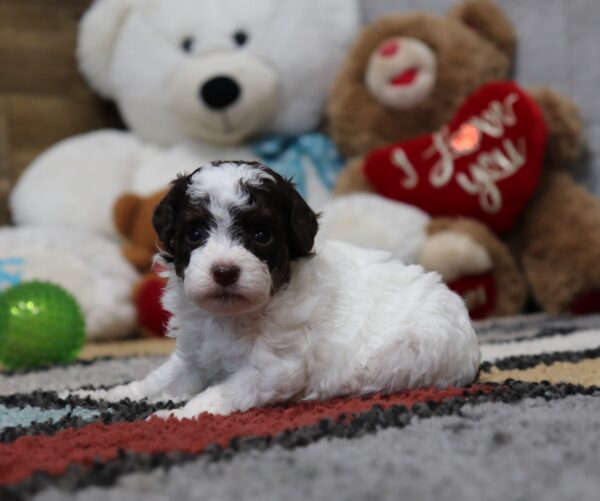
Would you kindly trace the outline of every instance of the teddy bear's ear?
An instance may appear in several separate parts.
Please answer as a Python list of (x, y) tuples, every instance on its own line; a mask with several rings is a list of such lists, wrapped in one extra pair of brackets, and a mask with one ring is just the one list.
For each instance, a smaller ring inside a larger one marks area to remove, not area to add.
[(135, 0), (95, 0), (91, 6), (84, 15), (80, 23), (79, 28), (77, 47), (77, 58), (82, 72), (92, 87), (102, 96), (108, 98), (113, 98), (108, 76), (114, 44), (118, 37), (119, 32), (126, 19), (131, 7)]
[(449, 16), (464, 24), (475, 31), (483, 38), (490, 42), (511, 60), (513, 59), (516, 47), (516, 34), (512, 22), (494, 3), (489, 0), (466, 0), (451, 10)]
[(138, 213), (143, 203), (143, 199), (139, 196), (131, 193), (127, 193), (119, 197), (115, 203), (113, 209), (113, 219), (115, 226), (121, 235), (125, 237), (129, 237), (132, 231), (133, 225), (136, 219)]

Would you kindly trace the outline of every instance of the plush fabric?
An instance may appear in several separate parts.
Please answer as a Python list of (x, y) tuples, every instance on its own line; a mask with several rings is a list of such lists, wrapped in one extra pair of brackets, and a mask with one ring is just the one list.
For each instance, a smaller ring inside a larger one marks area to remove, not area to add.
[(36, 280), (48, 281), (60, 285), (73, 295), (79, 304), (85, 317), (87, 339), (100, 339), (124, 337), (131, 334), (135, 326), (135, 312), (130, 294), (138, 276), (135, 271), (122, 257), (118, 245), (111, 241), (94, 235), (73, 230), (35, 227), (22, 228), (0, 227), (0, 289), (22, 282)]
[[(352, 158), (338, 177), (337, 194), (359, 191), (374, 191), (409, 205), (413, 204), (435, 217), (460, 215), (471, 218), (473, 224), (453, 226), (440, 235), (430, 234), (418, 255), (419, 263), (440, 273), (448, 283), (455, 283), (466, 302), (475, 307), (470, 298), (485, 296), (483, 304), (496, 297), (495, 304), (486, 308), (492, 315), (513, 314), (521, 310), (525, 296), (510, 294), (499, 289), (492, 294), (488, 294), (491, 285), (504, 283), (503, 275), (519, 281), (512, 290), (523, 288), (516, 261), (506, 248), (500, 254), (491, 250), (504, 246), (491, 232), (483, 242), (475, 236), (486, 233), (484, 225), (488, 222), (505, 229), (514, 223), (519, 211), (531, 196), (537, 184), (544, 138), (541, 130), (532, 131), (525, 124), (537, 119), (525, 119), (516, 129), (521, 129), (515, 142), (522, 142), (524, 132), (534, 132), (529, 173), (524, 168), (517, 176), (528, 181), (511, 184), (510, 176), (490, 182), (497, 174), (477, 167), (477, 176), (471, 172), (468, 178), (459, 169), (473, 170), (475, 164), (485, 163), (489, 141), (485, 141), (470, 163), (463, 154), (442, 153), (447, 127), (452, 128), (454, 115), (459, 123), (468, 118), (466, 101), (485, 84), (506, 79), (515, 45), (515, 34), (507, 17), (490, 1), (458, 2), (446, 17), (423, 12), (393, 13), (364, 28), (358, 36), (338, 73), (328, 107), (329, 124), (332, 136), (339, 148)], [(463, 196), (461, 182), (475, 179), (487, 190), (492, 191), (497, 183), (508, 198), (518, 194), (516, 203), (509, 203), (492, 218), (483, 218), (477, 197)], [(364, 216), (355, 218), (355, 235), (379, 249), (386, 242), (371, 228), (369, 210), (365, 207)], [(382, 220), (391, 228), (400, 220), (390, 215)], [(403, 79), (411, 68), (415, 73), (414, 81), (405, 83)], [(464, 124), (473, 132), (477, 121), (474, 117)], [(540, 122), (539, 112), (531, 102), (528, 108)], [(480, 275), (490, 271), (495, 275), (493, 282)], [(427, 147), (431, 137), (436, 147)], [(339, 204), (343, 205), (348, 197), (341, 197)], [(433, 164), (439, 150), (440, 161)], [(487, 265), (473, 267), (473, 262)], [(568, 149), (561, 143), (560, 152)], [(524, 104), (530, 101), (528, 96), (523, 98)], [(389, 152), (384, 149), (390, 145), (394, 146)], [(388, 51), (393, 43), (396, 51)], [(423, 176), (427, 167), (431, 172)]]
[(546, 143), (546, 126), (541, 110), (525, 92), (512, 82), (494, 82), (481, 87), (468, 97), (442, 132), (419, 137), (371, 151), (365, 160), (364, 173), (381, 195), (419, 207), (434, 216), (468, 216), (482, 221), (495, 231), (501, 233), (509, 231), (516, 225), (519, 216), (534, 195), (540, 178)]
[[(585, 121), (588, 153), (578, 173), (578, 180), (587, 185), (596, 195), (600, 195), (600, 100), (597, 95), (600, 84), (600, 34), (598, 27), (600, 20), (600, 2), (595, 0), (496, 0), (497, 4), (507, 13), (515, 25), (519, 41), (514, 76), (523, 85), (548, 85), (573, 98), (580, 107)], [(369, 21), (389, 12), (422, 9), (442, 14), (455, 5), (456, 0), (363, 0), (363, 11), (365, 19)]]
[[(329, 115), (334, 139), (343, 150), (351, 150), (356, 155), (367, 155), (387, 141), (394, 131), (398, 133), (397, 143), (422, 134), (422, 127), (431, 126), (428, 132), (444, 136), (448, 124), (447, 115), (453, 116), (479, 87), (481, 79), (509, 78), (510, 58), (514, 57), (517, 39), (510, 20), (494, 2), (487, 0), (464, 0), (452, 8), (447, 17), (421, 13), (393, 14), (382, 18), (361, 32), (338, 76), (329, 106)], [(600, 306), (597, 300), (600, 283), (596, 271), (600, 257), (597, 243), (600, 233), (600, 201), (574, 183), (569, 173), (580, 156), (584, 126), (577, 107), (570, 98), (548, 87), (530, 87), (525, 89), (542, 113), (545, 127), (532, 123), (520, 132), (518, 142), (527, 141), (528, 133), (548, 131), (540, 181), (528, 186), (522, 179), (515, 184), (529, 196), (511, 202), (507, 219), (496, 221), (473, 212), (468, 215), (490, 226), (511, 250), (529, 286), (530, 296), (544, 311), (596, 311)], [(409, 97), (417, 89), (426, 88), (428, 97), (411, 101), (408, 109), (389, 106), (369, 83), (378, 68), (387, 65), (391, 73), (403, 71), (411, 65), (418, 70), (419, 77), (408, 87), (397, 87), (392, 80), (385, 80), (382, 88), (391, 96)], [(496, 184), (502, 194), (515, 191), (510, 181), (527, 172), (527, 162), (522, 164), (523, 170), (498, 180), (499, 171), (504, 170), (503, 161), (498, 161), (493, 174), (481, 169), (476, 178), (491, 193)], [(415, 59), (415, 53), (410, 52), (410, 44), (424, 41), (433, 48), (438, 62), (435, 87), (423, 87), (424, 78), (431, 74), (426, 58)], [(355, 159), (341, 174), (341, 178), (380, 174), (382, 179), (373, 186), (388, 197), (396, 181), (370, 168), (368, 156), (365, 170), (360, 170)], [(446, 197), (452, 193), (443, 192), (445, 185), (439, 184), (434, 192), (422, 193), (423, 200), (418, 206), (439, 217), (441, 203), (433, 197)], [(463, 185), (464, 173), (459, 171), (463, 158), (447, 154), (442, 165), (446, 171), (454, 171), (457, 184)], [(393, 56), (381, 53), (381, 46), (392, 40), (402, 40), (405, 47)], [(534, 165), (540, 149), (529, 145), (526, 154)], [(455, 199), (451, 207), (445, 206), (448, 216), (455, 215), (460, 201)], [(494, 262), (495, 273), (504, 275), (501, 262)], [(429, 168), (429, 178), (437, 178), (437, 165)], [(407, 171), (407, 162), (396, 161), (396, 166)], [(360, 186), (360, 182), (344, 181), (343, 186)], [(477, 158), (477, 165), (486, 160), (483, 152)], [(356, 124), (366, 121), (371, 126), (363, 129)], [(474, 168), (476, 162), (470, 162), (469, 171)], [(402, 197), (403, 202), (416, 202)], [(357, 121), (347, 120), (351, 114)], [(414, 182), (415, 177), (404, 180)], [(357, 78), (361, 73), (366, 79)]]
[(128, 261), (142, 273), (150, 271), (154, 254), (156, 253), (158, 246), (157, 236), (152, 225), (152, 216), (156, 207), (167, 192), (166, 188), (145, 198), (133, 193), (125, 193), (118, 198), (113, 208), (113, 220), (116, 227), (125, 242), (122, 248), (123, 254)]
[[(116, 233), (110, 216), (113, 203), (121, 193), (131, 191), (144, 195), (163, 189), (179, 172), (191, 172), (200, 164), (217, 159), (258, 159), (246, 142), (263, 134), (297, 135), (315, 129), (320, 125), (324, 106), (335, 71), (358, 27), (359, 13), (357, 0), (313, 0), (305, 2), (271, 0), (255, 5), (241, 0), (179, 1), (176, 9), (169, 0), (147, 1), (95, 0), (81, 20), (77, 48), (79, 66), (91, 86), (103, 96), (115, 102), (130, 132), (101, 131), (64, 140), (43, 153), (25, 171), (11, 193), (11, 208), (16, 224), (61, 225), (112, 236)], [(48, 192), (57, 194), (50, 204), (42, 195)], [(92, 183), (94, 190), (85, 189)]]
[[(0, 74), (2, 84), (0, 114), (0, 223), (9, 221), (4, 199), (24, 167), (37, 155), (60, 139), (95, 128), (118, 125), (116, 114), (98, 99), (91, 97), (76, 69), (73, 57), (77, 21), (89, 4), (89, 0), (56, 0), (51, 3), (27, 0), (22, 1), (1, 0), (6, 21), (7, 44), (5, 50), (6, 57), (24, 62)], [(522, 84), (546, 84), (573, 96), (582, 108), (586, 122), (589, 155), (577, 177), (596, 193), (600, 194), (600, 174), (597, 160), (600, 156), (600, 101), (596, 97), (600, 73), (600, 33), (597, 28), (600, 21), (600, 3), (596, 0), (499, 0), (499, 4), (504, 8), (516, 25), (520, 42), (515, 74)], [(364, 19), (369, 21), (387, 12), (403, 9), (429, 9), (441, 14), (454, 4), (453, 0), (362, 0)], [(23, 39), (39, 41), (24, 44)], [(49, 49), (53, 57), (48, 57)]]

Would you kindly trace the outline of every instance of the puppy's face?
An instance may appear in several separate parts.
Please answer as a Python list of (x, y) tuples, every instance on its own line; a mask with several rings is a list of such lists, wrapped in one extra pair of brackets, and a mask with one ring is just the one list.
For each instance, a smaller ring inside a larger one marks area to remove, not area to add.
[(174, 182), (170, 191), (156, 209), (153, 222), (163, 246), (165, 259), (173, 263), (177, 274), (183, 281), (184, 293), (200, 307), (215, 315), (234, 315), (251, 312), (265, 305), (273, 294), (290, 280), (290, 261), (310, 256), (318, 226), (316, 216), (296, 191), (292, 184), (262, 164), (250, 162), (214, 162), (199, 169), (189, 176), (181, 177)]

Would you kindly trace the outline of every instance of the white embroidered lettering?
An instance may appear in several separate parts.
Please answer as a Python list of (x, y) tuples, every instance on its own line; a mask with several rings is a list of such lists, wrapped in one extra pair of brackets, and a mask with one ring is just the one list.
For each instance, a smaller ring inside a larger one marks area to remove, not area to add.
[(400, 148), (397, 148), (393, 150), (391, 158), (392, 164), (404, 172), (406, 176), (402, 181), (402, 186), (407, 189), (414, 189), (418, 184), (419, 178), (416, 170), (408, 158), (404, 150)]
[(501, 181), (515, 174), (525, 163), (527, 153), (525, 140), (521, 140), (518, 149), (510, 138), (506, 138), (502, 143), (504, 151), (497, 147), (489, 152), (484, 152), (479, 155), (474, 163), (470, 164), (468, 169), (470, 177), (465, 173), (459, 173), (456, 177), (458, 185), (470, 194), (479, 195), (479, 204), (484, 211), (489, 214), (496, 214), (502, 209), (503, 203), (502, 195), (497, 185)]
[(483, 111), (481, 117), (474, 117), (469, 121), (485, 134), (491, 137), (498, 138), (502, 136), (505, 132), (505, 128), (512, 126), (516, 123), (516, 116), (514, 112), (514, 106), (520, 97), (516, 93), (512, 93), (505, 98), (504, 102), (492, 101), (487, 109)]

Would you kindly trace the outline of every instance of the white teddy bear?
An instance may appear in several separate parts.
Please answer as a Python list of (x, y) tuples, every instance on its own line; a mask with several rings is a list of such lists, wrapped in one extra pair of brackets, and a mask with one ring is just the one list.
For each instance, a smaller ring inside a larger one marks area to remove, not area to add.
[(131, 300), (131, 290), (138, 278), (136, 272), (121, 255), (119, 246), (108, 239), (77, 230), (58, 228), (30, 227), (0, 227), (0, 291), (23, 282), (38, 280), (51, 282), (61, 286), (75, 297), (85, 318), (87, 340), (102, 340), (120, 338), (130, 335), (136, 325), (136, 313)]
[[(82, 19), (78, 40), (77, 60), (90, 85), (101, 95), (115, 101), (130, 131), (104, 130), (66, 139), (41, 155), (27, 168), (10, 196), (13, 218), (18, 227), (1, 230), (0, 256), (0, 290), (19, 281), (42, 279), (61, 284), (76, 297), (85, 314), (88, 340), (126, 336), (135, 327), (135, 312), (130, 295), (138, 276), (120, 254), (112, 218), (113, 203), (124, 191), (146, 195), (164, 188), (177, 175), (213, 159), (261, 159), (295, 177), (315, 207), (323, 204), (334, 181), (331, 169), (319, 169), (320, 163), (341, 164), (322, 135), (310, 132), (318, 127), (335, 72), (359, 29), (359, 0), (180, 0), (95, 0)], [(248, 143), (258, 137), (259, 143)]]
[[(111, 218), (111, 207), (121, 193), (131, 191), (146, 195), (165, 187), (178, 173), (188, 172), (204, 162), (216, 159), (257, 159), (257, 152), (243, 143), (251, 138), (270, 134), (290, 138), (318, 127), (328, 91), (338, 67), (359, 27), (358, 0), (177, 0), (96, 0), (81, 21), (78, 46), (78, 61), (91, 86), (102, 95), (115, 101), (130, 131), (105, 130), (70, 138), (50, 148), (28, 167), (11, 194), (12, 214), (17, 225), (60, 225), (115, 237), (116, 233)], [(308, 193), (309, 203), (318, 208), (327, 197), (327, 186), (333, 184), (330, 173), (312, 167), (297, 180)], [(327, 160), (334, 155), (316, 136), (292, 146), (301, 152), (303, 148), (315, 148), (317, 159)], [(287, 161), (293, 164), (303, 157), (287, 151)]]

